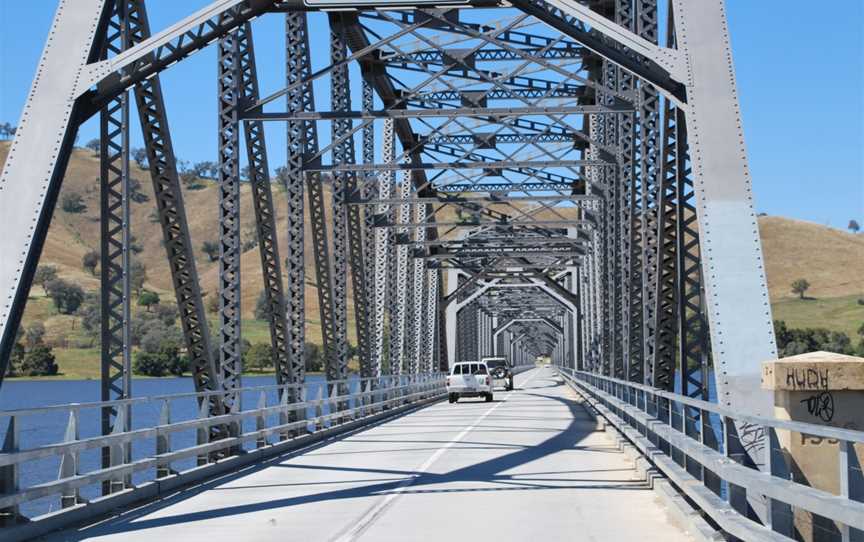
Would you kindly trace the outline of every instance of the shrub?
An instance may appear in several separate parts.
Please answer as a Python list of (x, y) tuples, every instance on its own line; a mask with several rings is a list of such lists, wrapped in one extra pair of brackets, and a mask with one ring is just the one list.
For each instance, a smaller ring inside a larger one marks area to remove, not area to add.
[(270, 344), (263, 343), (255, 343), (249, 348), (244, 357), (244, 366), (251, 370), (262, 372), (267, 368), (274, 366), (273, 350)]
[(160, 303), (155, 306), (154, 313), (155, 317), (167, 327), (173, 327), (176, 323), (179, 313), (176, 305)]
[(146, 265), (137, 260), (133, 260), (130, 265), (129, 273), (130, 275), (130, 288), (138, 295), (140, 295), (144, 284), (147, 278), (147, 272)]
[(208, 257), (210, 261), (214, 261), (218, 260), (220, 248), (218, 243), (214, 241), (204, 241), (202, 244), (201, 249)]
[(56, 375), (59, 369), (51, 348), (46, 346), (41, 345), (35, 347), (25, 354), (20, 364), (20, 374), (27, 376), (45, 376)]
[(55, 279), (48, 282), (45, 286), (46, 291), (56, 307), (61, 314), (72, 314), (78, 309), (85, 297), (83, 289), (79, 286), (75, 284), (67, 282), (61, 279)]
[(256, 304), (254, 311), (254, 315), (255, 319), (260, 320), (269, 321), (271, 313), (269, 304), (267, 298), (266, 291), (262, 290), (259, 295)]
[(137, 374), (148, 376), (157, 377), (165, 376), (169, 370), (169, 366), (164, 357), (159, 353), (155, 353), (139, 351), (136, 356), (133, 365), (133, 371)]
[(313, 372), (318, 372), (323, 370), (324, 366), (324, 354), (321, 346), (309, 342), (305, 342), (304, 349), (305, 365), (306, 371)]
[(68, 192), (63, 195), (61, 199), (61, 206), (62, 210), (68, 213), (75, 214), (83, 213), (87, 208), (82, 196), (76, 192)]
[(82, 267), (86, 270), (92, 275), (95, 275), (95, 271), (100, 262), (100, 255), (95, 250), (91, 250), (84, 254), (82, 258)]
[(32, 349), (36, 346), (42, 344), (46, 331), (44, 324), (41, 322), (35, 322), (26, 329), (25, 334), (26, 344)]
[(45, 288), (46, 283), (57, 278), (57, 268), (50, 265), (38, 265), (34, 275), (33, 282)]

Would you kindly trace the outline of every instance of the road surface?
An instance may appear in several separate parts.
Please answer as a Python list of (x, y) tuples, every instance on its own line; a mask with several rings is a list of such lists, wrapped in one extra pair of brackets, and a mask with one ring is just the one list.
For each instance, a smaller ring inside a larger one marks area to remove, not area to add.
[(596, 540), (683, 541), (692, 539), (672, 523), (653, 491), (636, 476), (631, 464), (605, 433), (599, 432), (574, 395), (550, 369), (535, 369), (516, 376), (516, 391), (497, 393), (492, 404), (471, 398), (452, 405), (445, 401), (344, 437), (289, 455), (86, 528), (56, 533), (50, 540), (147, 541), (311, 541), (334, 542), (365, 541), (519, 541)]

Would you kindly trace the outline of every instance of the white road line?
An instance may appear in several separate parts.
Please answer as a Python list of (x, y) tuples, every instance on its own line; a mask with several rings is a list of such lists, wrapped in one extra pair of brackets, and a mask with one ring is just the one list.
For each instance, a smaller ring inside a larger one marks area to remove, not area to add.
[[(405, 480), (362, 516), (349, 531), (335, 538), (333, 542), (351, 542), (356, 540), (393, 502), (397, 498), (421, 475), (425, 473), (447, 450), (459, 442), (473, 430), (488, 416), (507, 401), (512, 395), (508, 394), (504, 399), (493, 406), (485, 412), (471, 424), (443, 446), (437, 450), (416, 470), (416, 474), (410, 478)], [(522, 384), (523, 387), (536, 377), (539, 373), (538, 371)]]

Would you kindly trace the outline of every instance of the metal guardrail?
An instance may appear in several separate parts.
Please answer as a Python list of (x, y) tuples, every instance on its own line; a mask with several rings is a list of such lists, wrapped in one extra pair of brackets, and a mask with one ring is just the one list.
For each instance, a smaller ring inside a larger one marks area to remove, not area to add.
[[(5, 422), (7, 427), (0, 459), (0, 539), (8, 540), (31, 536), (90, 516), (73, 512), (92, 505), (79, 494), (82, 487), (102, 484), (106, 500), (113, 494), (125, 495), (124, 502), (133, 502), (158, 495), (161, 487), (173, 489), (229, 470), (231, 461), (236, 459), (236, 468), (314, 441), (316, 436), (333, 433), (341, 427), (359, 427), (389, 414), (444, 396), (444, 375), (439, 373), (322, 382), (316, 399), (305, 398), (305, 387), (299, 385), (265, 386), (242, 388), (231, 393), (258, 395), (256, 407), (215, 416), (208, 415), (206, 397), (227, 392), (182, 393), (102, 402), (65, 404), (23, 409), (0, 411), (0, 423)], [(22, 450), (19, 435), (25, 417), (45, 414), (69, 416), (64, 441)], [(79, 439), (81, 414), (102, 415), (109, 406), (117, 412), (113, 434)], [(59, 471), (56, 479), (23, 487), (19, 483), (29, 463), (59, 458)], [(159, 406), (159, 424), (151, 427), (130, 430), (124, 419), (130, 406), (150, 403)], [(21, 514), (21, 506), (45, 497), (59, 499), (60, 511), (31, 517)], [(194, 399), (199, 407), (197, 419), (171, 422), (172, 403), (181, 399)], [(110, 458), (110, 465), (80, 473), (80, 454), (89, 450), (100, 450)], [(196, 445), (173, 450), (171, 436), (184, 431), (196, 431)], [(196, 466), (186, 470), (175, 470), (176, 462), (196, 458)], [(227, 437), (211, 440), (213, 427), (227, 428)], [(132, 485), (132, 474), (149, 473), (149, 478)], [(255, 429), (243, 432), (243, 423), (254, 419)], [(43, 521), (50, 522), (50, 528), (39, 528), (32, 525)], [(253, 442), (254, 450), (244, 450), (242, 446)], [(275, 394), (276, 404), (268, 404), (268, 397)], [(288, 402), (291, 395), (301, 398), (299, 402)], [(65, 513), (69, 520), (57, 519)], [(153, 448), (142, 453), (142, 447)]]
[[(805, 423), (746, 415), (720, 405), (609, 377), (558, 367), (559, 374), (590, 403), (592, 407), (626, 437), (720, 529), (741, 540), (796, 540), (796, 522), (812, 521), (813, 540), (864, 541), (864, 476), (855, 449), (864, 455), (864, 432)], [(792, 474), (777, 437), (785, 432), (837, 442), (840, 492), (836, 495), (792, 480)], [(761, 432), (766, 444), (767, 469), (763, 471), (748, 463), (746, 450), (749, 443), (743, 433), (739, 435), (735, 425)], [(753, 511), (748, 508), (748, 499), (755, 496), (764, 499), (766, 512), (764, 524), (756, 520)]]

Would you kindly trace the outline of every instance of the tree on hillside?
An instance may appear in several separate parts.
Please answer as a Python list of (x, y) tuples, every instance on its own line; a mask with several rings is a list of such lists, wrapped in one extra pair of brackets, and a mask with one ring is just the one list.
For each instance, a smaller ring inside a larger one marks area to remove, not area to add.
[(55, 266), (47, 265), (38, 265), (34, 275), (33, 282), (45, 288), (46, 283), (57, 278), (57, 269)]
[(266, 369), (274, 365), (273, 352), (271, 345), (264, 343), (255, 343), (249, 348), (244, 357), (243, 366), (248, 368), (253, 371), (262, 372)]
[(59, 369), (51, 348), (40, 344), (32, 349), (24, 355), (20, 365), (20, 374), (27, 376), (47, 376), (56, 375)]
[(151, 312), (152, 305), (158, 305), (160, 300), (159, 295), (155, 292), (147, 290), (142, 290), (138, 298), (138, 305), (146, 308), (147, 312)]
[(135, 178), (131, 178), (129, 181), (129, 197), (132, 202), (137, 203), (143, 203), (149, 201), (149, 196), (142, 191), (142, 185), (141, 181)]
[(147, 277), (147, 270), (145, 265), (136, 259), (131, 261), (129, 270), (130, 280), (130, 288), (139, 296)]
[(100, 255), (94, 250), (89, 250), (82, 258), (82, 267), (92, 275), (95, 275), (95, 271), (100, 262)]
[(48, 295), (52, 300), (58, 311), (62, 314), (72, 314), (78, 309), (85, 297), (83, 289), (76, 284), (65, 281), (61, 279), (54, 279), (46, 284), (45, 288)]
[(25, 337), (28, 348), (32, 350), (36, 346), (42, 344), (46, 331), (44, 324), (37, 321), (30, 325), (25, 331)]
[(148, 164), (148, 159), (146, 150), (143, 148), (133, 148), (130, 153), (132, 158), (140, 168), (146, 168)]
[(800, 299), (804, 299), (804, 295), (806, 291), (810, 288), (810, 283), (805, 279), (801, 278), (796, 280), (792, 282), (791, 287), (791, 291), (794, 293), (799, 294)]
[(321, 347), (315, 343), (306, 342), (304, 345), (304, 349), (305, 365), (306, 371), (313, 372), (321, 371), (324, 366), (324, 355)]
[(266, 291), (262, 290), (259, 295), (256, 304), (254, 311), (254, 317), (258, 320), (269, 321), (271, 312), (269, 304), (267, 298)]
[(856, 220), (852, 219), (853, 220), (850, 220), (848, 225), (848, 229), (854, 233), (858, 233), (860, 230), (860, 226), (858, 222)]
[(283, 187), (287, 187), (289, 180), (289, 169), (285, 166), (280, 166), (275, 169), (275, 181)]
[(161, 303), (161, 302), (155, 306), (154, 314), (156, 318), (168, 327), (173, 327), (176, 323), (179, 313), (177, 306), (175, 304), (167, 303)]
[(85, 148), (89, 149), (89, 150), (93, 151), (94, 155), (98, 155), (101, 148), (101, 143), (99, 138), (95, 138), (90, 140), (85, 144)]
[(15, 135), (17, 128), (10, 123), (7, 122), (0, 124), (0, 139), (10, 139)]
[(68, 213), (75, 214), (83, 213), (87, 208), (82, 196), (76, 192), (68, 192), (63, 195), (61, 199), (61, 206), (62, 210)]
[(214, 261), (218, 260), (220, 248), (218, 242), (214, 241), (204, 241), (202, 244), (201, 250), (207, 255), (210, 261)]
[(88, 336), (91, 340), (90, 345), (92, 347), (101, 334), (101, 310), (100, 301), (96, 295), (89, 295), (77, 313), (81, 318), (82, 326)]

